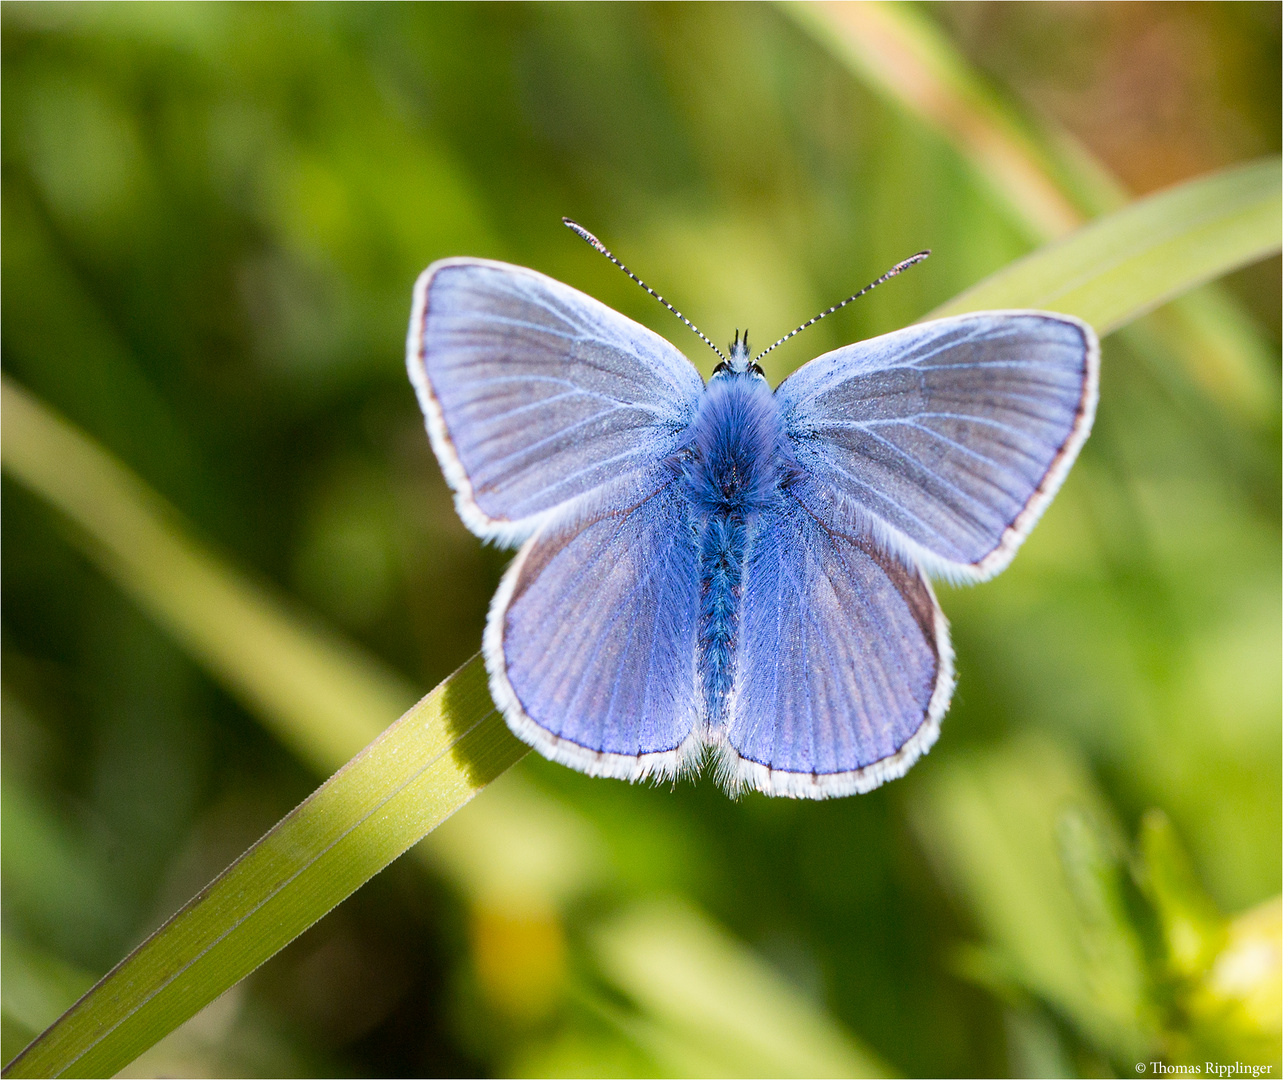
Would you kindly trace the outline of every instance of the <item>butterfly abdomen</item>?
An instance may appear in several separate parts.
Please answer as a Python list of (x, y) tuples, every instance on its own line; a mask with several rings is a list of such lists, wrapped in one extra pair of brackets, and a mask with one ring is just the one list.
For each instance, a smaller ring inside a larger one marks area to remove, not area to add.
[(726, 720), (726, 705), (732, 688), (741, 608), (741, 589), (754, 519), (777, 498), (780, 479), (779, 452), (783, 437), (778, 407), (764, 380), (751, 374), (728, 374), (715, 377), (707, 386), (694, 426), (682, 477), (697, 541), (700, 584), (700, 614), (697, 641), (704, 719), (712, 727)]
[(707, 721), (711, 724), (721, 719), (733, 679), (732, 667), (739, 620), (740, 589), (745, 548), (745, 530), (742, 515), (732, 513), (714, 517), (706, 523), (700, 549), (701, 605), (698, 641), (703, 699)]

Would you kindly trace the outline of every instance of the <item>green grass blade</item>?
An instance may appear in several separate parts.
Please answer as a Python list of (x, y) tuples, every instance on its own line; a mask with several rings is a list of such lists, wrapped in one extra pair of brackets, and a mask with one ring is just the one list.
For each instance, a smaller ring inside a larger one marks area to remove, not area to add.
[(1105, 335), (1194, 287), (1278, 251), (1283, 233), (1283, 176), (1279, 158), (1269, 158), (1190, 181), (1141, 200), (1005, 268), (931, 313), (935, 317), (993, 308), (1037, 308), (1078, 315)]
[(483, 665), (475, 659), (421, 701), (322, 786), (94, 987), (86, 996), (6, 1069), (5, 1076), (105, 1076), (113, 1073), (258, 966), (473, 797), (478, 790), (520, 758), (527, 749), (513, 738), (490, 702)]
[[(481, 728), (458, 743), (453, 756), (480, 766), (461, 781), (457, 762), (436, 760), (409, 794), (394, 794), (376, 813), (396, 816), (397, 828), (383, 833), (378, 822), (360, 819), (362, 810), (376, 805), (379, 787), (396, 788), (400, 778), (376, 760), (351, 764), (290, 817), (117, 969), (10, 1067), (5, 1075), (70, 1074), (114, 1069), (151, 1045), (289, 941), (526, 751), (492, 714)], [(76, 527), (74, 537), (104, 571), (173, 632), (206, 667), (309, 761), (326, 768), (344, 738), (379, 733), (390, 695), (406, 692), (375, 660), (307, 623), (185, 535), (171, 509), (98, 446), (14, 384), (4, 383), (4, 461), (10, 473), (60, 508)], [(539, 875), (548, 873), (547, 803), (513, 801), (510, 791), (444, 848), (416, 849), (437, 860), (454, 853), (446, 868), (464, 887), (505, 874), (521, 878), (524, 852), (511, 851), (513, 841), (540, 851)], [(382, 761), (402, 763), (442, 749), (442, 732), (490, 708), (479, 661), (473, 661), (381, 738)], [(326, 708), (317, 715), (287, 696), (289, 685), (327, 686)], [(323, 842), (347, 820), (377, 833), (373, 842), (356, 830), (328, 850)], [(723, 973), (698, 957), (687, 959), (704, 983), (716, 986)], [(412, 816), (430, 805), (417, 791), (425, 785), (441, 804), (440, 813)], [(232, 640), (238, 621), (250, 626), (256, 648)], [(320, 875), (329, 887), (318, 896), (308, 882)], [(570, 874), (577, 880), (597, 867), (579, 864)], [(227, 900), (242, 893), (250, 899), (242, 910)], [(275, 859), (283, 846), (297, 857), (285, 863)], [(169, 983), (155, 977), (157, 971), (175, 973)], [(811, 1023), (833, 1026), (817, 1011)], [(647, 1029), (665, 1030), (662, 1016)], [(268, 880), (284, 882), (275, 895)], [(138, 989), (122, 994), (122, 981)]]

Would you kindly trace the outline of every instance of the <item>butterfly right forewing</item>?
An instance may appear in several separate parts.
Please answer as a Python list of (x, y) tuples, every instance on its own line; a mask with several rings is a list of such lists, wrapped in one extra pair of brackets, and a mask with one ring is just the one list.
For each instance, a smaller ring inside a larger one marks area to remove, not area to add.
[(794, 372), (776, 391), (799, 465), (816, 481), (811, 509), (834, 528), (876, 538), (882, 545), (948, 579), (977, 580), (994, 575), (1007, 564), (1059, 486), (1091, 429), (1097, 394), (1099, 347), (1091, 327), (1072, 317), (1040, 312), (980, 312), (916, 325), (823, 355)]

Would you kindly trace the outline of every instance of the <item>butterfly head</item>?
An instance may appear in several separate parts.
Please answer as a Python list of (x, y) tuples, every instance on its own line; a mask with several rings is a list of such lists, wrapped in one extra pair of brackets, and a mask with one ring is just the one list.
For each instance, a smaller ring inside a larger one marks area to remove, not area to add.
[(741, 335), (737, 328), (735, 339), (729, 348), (729, 358), (718, 364), (714, 370), (714, 375), (733, 375), (737, 376), (750, 375), (764, 378), (764, 371), (751, 359), (747, 331)]

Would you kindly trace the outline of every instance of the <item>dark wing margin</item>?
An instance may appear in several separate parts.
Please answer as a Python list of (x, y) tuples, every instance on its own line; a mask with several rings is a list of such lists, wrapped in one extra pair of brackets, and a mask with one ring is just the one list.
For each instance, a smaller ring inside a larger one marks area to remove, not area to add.
[(745, 573), (737, 664), (730, 720), (720, 737), (720, 777), (729, 790), (754, 789), (772, 795), (819, 799), (862, 793), (902, 775), (935, 741), (954, 686), (953, 659), (947, 624), (924, 575), (865, 539), (854, 539), (825, 527), (793, 495), (788, 495), (759, 522)]
[(514, 733), (547, 757), (591, 775), (635, 780), (651, 776), (674, 777), (693, 766), (702, 748), (695, 680), (696, 629), (699, 598), (696, 548), (675, 483), (669, 483), (635, 505), (567, 526), (553, 520), (526, 542), (506, 574), (491, 606), (483, 647), (493, 696)]
[(1091, 429), (1098, 395), (1099, 345), (1092, 328), (1077, 318), (1042, 311), (979, 312), (917, 325), (825, 354), (797, 370), (776, 390), (799, 464), (816, 480), (808, 508), (833, 527), (854, 535), (871, 535), (884, 546), (949, 580), (981, 580), (1003, 570), (1056, 493)]
[(525, 539), (548, 517), (577, 504), (586, 511), (627, 504), (644, 494), (636, 485), (671, 451), (693, 416), (704, 384), (692, 364), (666, 340), (581, 292), (529, 269), (481, 259), (446, 259), (431, 265), (417, 281), (407, 343), (407, 366), (423, 411), (434, 450), (453, 490), (459, 513), (473, 533), (511, 545)]

